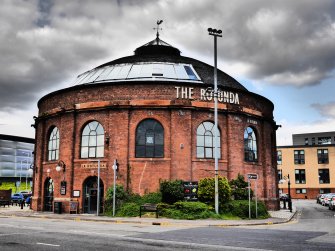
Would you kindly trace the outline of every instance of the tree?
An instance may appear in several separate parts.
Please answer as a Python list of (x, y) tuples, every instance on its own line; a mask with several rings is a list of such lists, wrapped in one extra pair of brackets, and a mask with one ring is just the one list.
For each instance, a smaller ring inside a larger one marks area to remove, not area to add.
[(184, 198), (184, 194), (182, 182), (181, 180), (176, 180), (172, 181), (162, 181), (160, 185), (160, 191), (162, 195), (162, 202), (170, 204), (172, 204), (178, 201), (182, 201)]
[[(198, 188), (198, 197), (200, 201), (210, 204), (210, 205), (214, 205), (215, 201), (215, 178), (204, 178), (199, 181)], [(229, 201), (231, 196), (231, 190), (230, 186), (226, 177), (222, 177), (220, 176), (218, 177), (219, 197), (219, 204), (223, 204)]]
[[(232, 180), (229, 182), (230, 186), (232, 189), (232, 195), (234, 198), (234, 200), (247, 200), (248, 198), (248, 181), (247, 183), (244, 179), (244, 176), (239, 173), (236, 179)], [(254, 191), (250, 190), (251, 199), (253, 196), (253, 192)]]

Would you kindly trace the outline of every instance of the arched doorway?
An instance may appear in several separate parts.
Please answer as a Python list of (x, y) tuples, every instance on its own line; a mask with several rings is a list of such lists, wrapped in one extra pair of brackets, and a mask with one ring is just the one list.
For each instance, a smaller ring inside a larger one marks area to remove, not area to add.
[[(84, 213), (92, 214), (96, 214), (97, 212), (97, 193), (98, 189), (97, 178), (96, 176), (91, 176), (86, 179), (83, 184), (83, 190), (84, 202), (83, 204), (84, 208)], [(99, 205), (100, 205), (99, 213), (102, 212), (103, 200), (104, 195), (103, 193), (104, 189), (104, 185), (101, 179), (100, 180), (100, 201)]]
[(53, 211), (53, 205), (54, 187), (54, 183), (52, 179), (51, 178), (47, 178), (45, 181), (44, 186), (44, 211)]

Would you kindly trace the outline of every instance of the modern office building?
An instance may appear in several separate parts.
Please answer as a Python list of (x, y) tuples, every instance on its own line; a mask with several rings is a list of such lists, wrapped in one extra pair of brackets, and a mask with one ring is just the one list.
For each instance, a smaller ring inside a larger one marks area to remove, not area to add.
[(334, 142), (335, 132), (324, 132), (318, 133), (297, 134), (293, 135), (293, 146), (277, 146), (277, 163), (279, 186), (280, 192), (288, 193), (288, 175), (290, 179), (290, 190), (292, 198), (301, 198), (314, 199), (318, 193), (324, 193), (335, 192), (335, 146)]
[(0, 180), (1, 184), (8, 183), (13, 183), (16, 187), (25, 188), (30, 190), (32, 178), (32, 172), (31, 168), (33, 163), (33, 158), (34, 146), (35, 140), (30, 138), (20, 137), (0, 134)]
[[(117, 159), (119, 166), (117, 183), (134, 193), (143, 194), (157, 191), (161, 180), (173, 180), (196, 181), (205, 177), (214, 177), (214, 136), (213, 67), (209, 65), (192, 58), (181, 56), (179, 50), (163, 41), (157, 36), (154, 40), (136, 49), (134, 55), (117, 59), (99, 66), (80, 75), (71, 87), (53, 92), (41, 98), (38, 103), (39, 113), (35, 121), (36, 135), (36, 151), (35, 162), (37, 167), (34, 178), (34, 193), (31, 207), (35, 210), (53, 210), (53, 202), (61, 202), (64, 211), (69, 212), (73, 201), (78, 203), (79, 212), (97, 213), (97, 190), (102, 198), (108, 188), (113, 185), (113, 163)], [(277, 171), (275, 158), (277, 125), (273, 119), (273, 103), (267, 99), (249, 91), (236, 80), (218, 69), (218, 137), (219, 175), (235, 180), (239, 173), (245, 175), (253, 173), (258, 175), (258, 198), (264, 201), (269, 208), (278, 209)], [(98, 160), (100, 160), (100, 178), (98, 186)]]

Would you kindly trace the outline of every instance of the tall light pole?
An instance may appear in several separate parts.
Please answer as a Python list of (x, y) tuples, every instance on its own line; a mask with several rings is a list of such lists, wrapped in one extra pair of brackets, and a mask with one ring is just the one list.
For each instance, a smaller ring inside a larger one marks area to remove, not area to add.
[(217, 77), (217, 37), (222, 37), (222, 30), (217, 30), (212, 28), (208, 28), (209, 35), (210, 35), (214, 37), (214, 94), (213, 92), (214, 98), (214, 148), (215, 170), (215, 211), (217, 215), (219, 212), (219, 203), (218, 182), (218, 148), (217, 146), (218, 142), (217, 138), (218, 126), (218, 113), (217, 109), (218, 103), (218, 98)]
[(291, 213), (292, 211), (292, 203), (290, 190), (290, 186), (291, 184), (289, 174), (287, 175), (288, 181), (288, 207), (290, 211)]

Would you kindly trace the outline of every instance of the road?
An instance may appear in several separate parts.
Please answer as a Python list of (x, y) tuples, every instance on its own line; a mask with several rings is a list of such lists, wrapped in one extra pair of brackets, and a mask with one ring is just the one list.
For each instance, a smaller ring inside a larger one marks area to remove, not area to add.
[(285, 224), (262, 226), (236, 227), (192, 227), (190, 223), (188, 226), (156, 226), (147, 224), (118, 224), (114, 223), (58, 220), (38, 218), (12, 217), (0, 217), (0, 251), (13, 250), (96, 250), (296, 250), (335, 250), (335, 211), (330, 211), (325, 207), (317, 204), (313, 201), (301, 201), (295, 201), (298, 211), (296, 218), (292, 222)]

